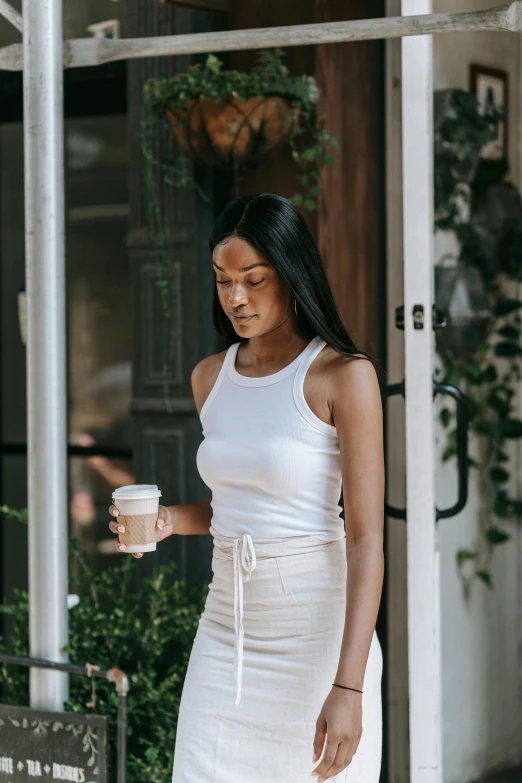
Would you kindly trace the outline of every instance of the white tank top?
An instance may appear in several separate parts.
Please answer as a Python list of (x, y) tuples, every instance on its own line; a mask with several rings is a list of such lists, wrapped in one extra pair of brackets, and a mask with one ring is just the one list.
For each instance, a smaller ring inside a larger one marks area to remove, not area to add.
[(336, 540), (345, 536), (343, 520), (340, 516), (341, 472), (340, 452), (336, 428), (322, 421), (308, 406), (303, 393), (303, 383), (307, 369), (326, 343), (317, 335), (291, 363), (276, 373), (260, 377), (248, 377), (236, 372), (235, 361), (240, 342), (231, 345), (227, 351), (222, 367), (200, 413), (204, 438), (199, 447), (196, 459), (200, 475), (212, 492), (212, 525), (218, 533), (236, 538), (248, 533), (255, 540), (312, 534), (326, 540)]

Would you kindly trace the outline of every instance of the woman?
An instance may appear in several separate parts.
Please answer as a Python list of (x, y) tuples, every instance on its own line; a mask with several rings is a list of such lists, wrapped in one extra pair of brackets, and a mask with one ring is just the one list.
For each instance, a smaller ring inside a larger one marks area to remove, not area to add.
[[(212, 580), (191, 653), (180, 703), (172, 783), (303, 783), (311, 777), (346, 783), (378, 783), (381, 763), (382, 720), (381, 705), (382, 652), (375, 631), (383, 578), (383, 509), (384, 481), (381, 396), (377, 373), (367, 355), (357, 349), (340, 320), (316, 244), (302, 215), (287, 199), (266, 192), (241, 198), (229, 204), (214, 225), (209, 242), (216, 276), (214, 319), (218, 331), (232, 343), (227, 350), (205, 358), (192, 370), (192, 388), (204, 435), (196, 457), (199, 471), (213, 497), (195, 504), (159, 507), (157, 541), (171, 534), (213, 534)], [(345, 530), (339, 501), (343, 486)], [(112, 532), (123, 532), (115, 521), (109, 523)]]

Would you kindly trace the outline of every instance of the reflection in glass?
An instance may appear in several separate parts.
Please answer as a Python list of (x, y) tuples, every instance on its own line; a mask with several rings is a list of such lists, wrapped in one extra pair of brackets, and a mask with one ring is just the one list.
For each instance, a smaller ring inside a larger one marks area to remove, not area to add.
[[(66, 161), (68, 338), (69, 392), (69, 442), (76, 445), (128, 450), (131, 446), (130, 415), (131, 381), (130, 275), (125, 239), (128, 228), (127, 156), (127, 117), (119, 115), (67, 120), (65, 124)], [(94, 567), (103, 567), (109, 556), (119, 557), (114, 548), (115, 537), (109, 530), (111, 495), (115, 487), (134, 482), (132, 460), (92, 456), (74, 457), (69, 460), (71, 534), (80, 539)]]
[(131, 460), (115, 459), (96, 456), (88, 457), (70, 457), (69, 462), (70, 482), (69, 511), (71, 534), (80, 540), (82, 547), (89, 557), (91, 565), (95, 568), (103, 568), (107, 561), (107, 556), (119, 557), (114, 545), (115, 537), (108, 528), (108, 524), (111, 519), (108, 510), (111, 500), (113, 488), (134, 482)]

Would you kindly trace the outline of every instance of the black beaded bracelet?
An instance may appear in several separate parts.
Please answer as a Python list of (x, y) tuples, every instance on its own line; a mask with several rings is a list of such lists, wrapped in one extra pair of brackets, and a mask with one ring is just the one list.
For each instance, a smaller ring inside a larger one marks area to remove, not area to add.
[(343, 686), (336, 683), (333, 683), (331, 684), (337, 687), (338, 687), (355, 691), (362, 693), (363, 693), (363, 691), (358, 689), (347, 687), (349, 686)]

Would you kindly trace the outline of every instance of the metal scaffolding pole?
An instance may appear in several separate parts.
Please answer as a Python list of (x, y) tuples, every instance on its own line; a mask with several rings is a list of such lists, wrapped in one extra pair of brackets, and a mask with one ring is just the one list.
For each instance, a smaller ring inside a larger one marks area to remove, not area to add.
[[(67, 662), (67, 656), (60, 651), (68, 639), (67, 589), (68, 585), (67, 528), (67, 428), (65, 310), (63, 123), (63, 63), (62, 0), (23, 0), (23, 49), (25, 224), (27, 320), (28, 521), (29, 555), (29, 621), (31, 657)], [(33, 708), (61, 710), (68, 695), (68, 675), (60, 672), (32, 668), (30, 683), (30, 701)]]

